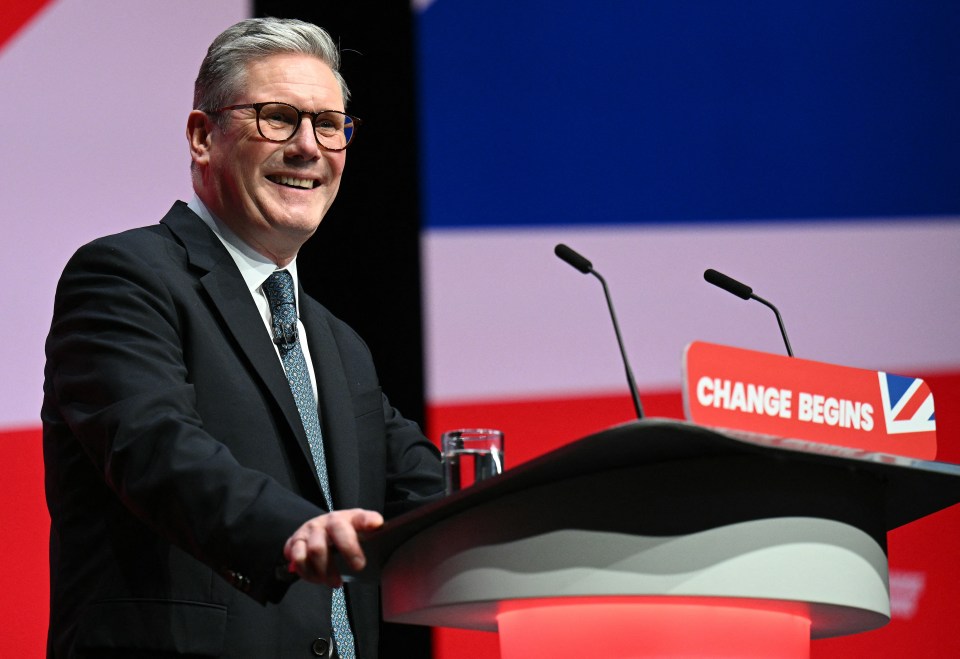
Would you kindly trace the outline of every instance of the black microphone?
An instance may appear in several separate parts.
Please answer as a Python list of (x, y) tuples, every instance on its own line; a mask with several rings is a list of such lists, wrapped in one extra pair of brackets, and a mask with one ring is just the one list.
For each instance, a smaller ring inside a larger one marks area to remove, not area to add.
[(780, 313), (776, 307), (768, 301), (754, 294), (752, 288), (730, 277), (712, 269), (707, 269), (704, 273), (704, 280), (745, 300), (753, 299), (763, 304), (769, 308), (775, 313), (786, 348), (788, 356), (793, 357), (794, 355)]
[(593, 270), (591, 262), (565, 244), (557, 244), (555, 248), (555, 254), (560, 258), (581, 272), (585, 274), (589, 273)]
[(554, 251), (558, 257), (584, 274), (592, 274), (601, 282), (607, 302), (624, 365), (629, 388), (631, 393), (636, 414), (638, 419), (644, 418), (642, 407), (634, 377), (626, 353), (619, 326), (606, 282), (602, 276), (594, 270), (591, 262), (587, 259), (569, 247), (563, 244), (557, 244)]

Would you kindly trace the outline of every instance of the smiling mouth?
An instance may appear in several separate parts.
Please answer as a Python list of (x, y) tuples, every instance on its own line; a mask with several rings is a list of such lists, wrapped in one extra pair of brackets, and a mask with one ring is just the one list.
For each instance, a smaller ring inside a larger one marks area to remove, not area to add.
[(319, 185), (319, 180), (298, 178), (282, 175), (270, 175), (266, 177), (271, 181), (277, 184), (292, 188), (309, 190)]

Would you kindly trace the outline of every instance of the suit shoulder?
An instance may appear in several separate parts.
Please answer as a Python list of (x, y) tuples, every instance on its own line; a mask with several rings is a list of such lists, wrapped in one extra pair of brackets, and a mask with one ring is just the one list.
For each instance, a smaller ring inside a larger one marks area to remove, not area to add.
[(78, 248), (65, 265), (61, 278), (61, 284), (78, 276), (85, 278), (89, 275), (115, 276), (140, 280), (144, 277), (151, 280), (172, 269), (185, 270), (186, 257), (183, 250), (161, 225), (128, 230), (123, 232), (98, 238)]
[(155, 224), (126, 230), (97, 238), (83, 245), (77, 250), (78, 252), (108, 250), (144, 250), (157, 247), (173, 241), (173, 237), (169, 229), (160, 224)]
[[(78, 248), (68, 263), (67, 269), (82, 263), (88, 264), (104, 259), (115, 262), (129, 260), (146, 266), (155, 268), (171, 260), (181, 263), (186, 258), (186, 248), (168, 223), (172, 217), (183, 221), (185, 215), (194, 217), (198, 226), (203, 224), (183, 202), (177, 202), (158, 224), (134, 228), (95, 239)], [(206, 227), (198, 227), (201, 233)]]
[[(175, 223), (190, 225), (195, 220), (201, 234), (206, 230), (199, 227), (201, 221), (189, 208), (183, 201), (177, 201), (173, 205), (158, 223), (129, 229), (94, 239), (79, 248), (77, 252), (104, 250), (134, 250), (140, 252), (180, 244), (175, 231), (170, 227)], [(142, 255), (147, 256), (147, 252)]]

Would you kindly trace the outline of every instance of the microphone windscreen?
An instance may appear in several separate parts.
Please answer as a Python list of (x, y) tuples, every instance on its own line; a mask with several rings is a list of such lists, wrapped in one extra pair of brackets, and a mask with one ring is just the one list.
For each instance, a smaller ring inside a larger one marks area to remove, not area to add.
[(725, 290), (745, 300), (749, 300), (752, 295), (752, 288), (717, 271), (712, 269), (707, 269), (704, 273), (704, 279), (708, 282)]
[(592, 272), (592, 263), (584, 257), (564, 244), (557, 244), (554, 251), (558, 257), (578, 270), (582, 273), (586, 274)]

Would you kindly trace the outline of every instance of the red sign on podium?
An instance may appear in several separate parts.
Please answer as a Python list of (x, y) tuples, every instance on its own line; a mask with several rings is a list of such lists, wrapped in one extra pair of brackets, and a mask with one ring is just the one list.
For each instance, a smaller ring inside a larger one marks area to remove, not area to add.
[(794, 358), (694, 341), (685, 350), (683, 395), (686, 415), (690, 421), (705, 426), (801, 440), (874, 452), (931, 460), (936, 458), (936, 434), (933, 397), (928, 385), (921, 379)]

